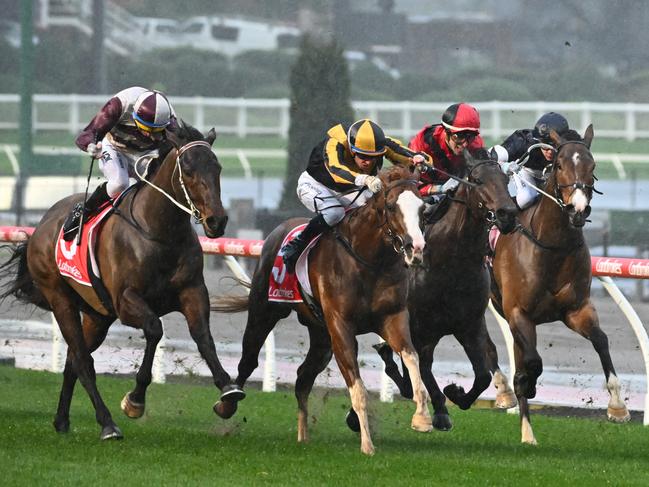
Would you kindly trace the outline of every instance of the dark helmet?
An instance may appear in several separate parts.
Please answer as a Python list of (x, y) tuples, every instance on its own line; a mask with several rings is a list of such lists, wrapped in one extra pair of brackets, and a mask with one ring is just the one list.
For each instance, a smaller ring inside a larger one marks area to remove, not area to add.
[(552, 143), (550, 136), (551, 130), (555, 130), (558, 135), (564, 135), (569, 129), (569, 125), (567, 119), (563, 116), (555, 112), (550, 112), (541, 116), (536, 123), (532, 132), (534, 137), (544, 143)]
[(465, 132), (472, 132), (476, 134), (480, 134), (480, 118), (478, 110), (470, 104), (464, 103), (458, 103), (450, 106), (446, 109), (442, 117), (442, 124), (446, 130), (452, 133)]
[(153, 91), (146, 91), (139, 96), (135, 103), (133, 111), (133, 118), (138, 128), (147, 132), (159, 132), (169, 125), (172, 116), (170, 104), (165, 96), (159, 92)]
[(347, 135), (350, 150), (355, 153), (371, 156), (378, 156), (383, 155), (386, 151), (386, 139), (383, 130), (375, 123), (368, 119), (362, 119), (355, 122), (349, 127)]

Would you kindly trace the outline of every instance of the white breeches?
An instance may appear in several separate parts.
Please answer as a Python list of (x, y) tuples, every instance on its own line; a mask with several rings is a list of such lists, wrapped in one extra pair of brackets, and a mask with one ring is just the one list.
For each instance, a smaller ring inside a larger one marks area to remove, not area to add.
[(524, 209), (530, 206), (536, 201), (540, 194), (529, 184), (536, 186), (539, 184), (534, 175), (534, 172), (526, 168), (522, 168), (518, 173), (514, 174), (513, 178), (516, 189), (516, 202), (521, 209)]
[(126, 189), (130, 184), (129, 178), (131, 169), (135, 163), (142, 155), (147, 154), (157, 155), (157, 151), (129, 152), (121, 148), (115, 147), (106, 136), (102, 141), (102, 156), (99, 161), (99, 168), (107, 180), (107, 193), (112, 198), (116, 196)]
[[(343, 194), (327, 187), (315, 179), (305, 171), (299, 176), (297, 187), (297, 195), (301, 202), (310, 210), (317, 213), (322, 214), (325, 221), (329, 226), (333, 226), (342, 220), (345, 214), (345, 209), (358, 207), (363, 205), (373, 195), (369, 190), (365, 189), (359, 197), (358, 191), (354, 191), (348, 194)], [(357, 189), (361, 192), (361, 187)]]

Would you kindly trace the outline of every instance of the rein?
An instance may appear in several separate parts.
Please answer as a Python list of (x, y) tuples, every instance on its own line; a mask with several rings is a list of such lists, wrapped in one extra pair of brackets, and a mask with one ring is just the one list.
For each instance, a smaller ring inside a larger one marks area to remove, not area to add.
[(181, 156), (191, 148), (200, 146), (207, 147), (211, 150), (211, 146), (207, 141), (193, 141), (186, 144), (177, 150), (175, 161), (175, 167), (174, 172), (178, 169), (179, 181), (187, 203), (187, 206), (180, 203), (171, 195), (163, 189), (146, 179), (146, 171), (142, 175), (138, 169), (138, 164), (142, 159), (149, 158), (149, 164), (151, 161), (151, 156), (147, 154), (140, 157), (133, 166), (136, 174), (140, 180), (152, 187), (169, 199), (173, 204), (193, 217), (196, 223), (201, 223), (202, 219), (199, 211), (195, 206), (185, 186), (180, 161)]

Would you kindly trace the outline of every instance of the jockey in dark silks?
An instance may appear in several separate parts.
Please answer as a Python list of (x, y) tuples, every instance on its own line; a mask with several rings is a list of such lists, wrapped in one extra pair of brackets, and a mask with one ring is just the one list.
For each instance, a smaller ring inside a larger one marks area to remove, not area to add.
[(342, 220), (348, 207), (357, 207), (363, 205), (368, 198), (382, 189), (382, 182), (376, 175), (382, 166), (384, 156), (395, 164), (413, 164), (423, 165), (428, 159), (425, 154), (418, 154), (404, 146), (397, 140), (385, 136), (381, 127), (368, 119), (362, 119), (347, 127), (342, 124), (336, 125), (328, 130), (327, 137), (312, 150), (307, 168), (300, 176), (297, 187), (297, 195), (301, 202), (310, 210), (317, 213), (299, 235), (282, 248), (282, 255), (288, 271), (293, 272), (298, 257), (314, 237)]
[(421, 178), (420, 193), (423, 197), (435, 194), (445, 193), (456, 188), (458, 183), (446, 175), (433, 170), (438, 168), (449, 174), (458, 175), (464, 163), (463, 149), (467, 148), (472, 153), (484, 146), (483, 141), (480, 135), (480, 117), (477, 109), (467, 103), (460, 103), (449, 106), (444, 113), (440, 124), (436, 124), (425, 127), (416, 134), (410, 142), (409, 146), (413, 151), (426, 153), (431, 157), (433, 167), (425, 166)]
[(165, 129), (175, 120), (175, 114), (165, 95), (159, 92), (139, 87), (132, 87), (123, 90), (113, 96), (101, 109), (79, 135), (75, 141), (77, 146), (99, 161), (99, 168), (107, 179), (106, 183), (101, 184), (88, 198), (84, 207), (82, 203), (77, 204), (66, 220), (63, 227), (65, 240), (70, 240), (75, 237), (82, 211), (86, 217), (93, 215), (105, 203), (118, 195), (129, 186), (129, 171), (138, 158), (146, 154), (157, 156), (157, 151), (166, 139)]
[[(555, 130), (560, 136), (569, 131), (569, 123), (563, 115), (554, 112), (550, 112), (540, 116), (533, 129), (527, 129), (517, 130), (513, 133), (500, 145), (496, 145), (490, 149), (491, 157), (501, 163), (501, 166), (506, 173), (513, 177), (516, 188), (516, 202), (520, 209), (525, 209), (537, 201), (539, 194), (531, 185), (537, 186), (542, 183), (542, 173), (544, 168), (553, 161), (555, 155), (554, 144), (550, 136), (551, 130)], [(516, 162), (530, 150), (532, 148), (526, 161), (520, 164)], [(546, 146), (533, 147), (539, 144), (546, 144)]]

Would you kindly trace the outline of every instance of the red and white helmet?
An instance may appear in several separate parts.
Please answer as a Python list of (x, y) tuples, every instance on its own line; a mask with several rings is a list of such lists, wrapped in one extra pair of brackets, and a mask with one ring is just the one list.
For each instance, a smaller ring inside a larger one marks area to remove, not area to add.
[(452, 133), (465, 132), (472, 132), (476, 134), (480, 134), (480, 118), (478, 110), (474, 107), (466, 103), (460, 103), (452, 105), (447, 108), (442, 117), (442, 124), (446, 130)]
[(169, 124), (172, 116), (171, 107), (167, 99), (162, 93), (155, 91), (146, 91), (139, 96), (134, 105), (133, 114), (133, 118), (138, 128), (147, 132), (159, 132), (164, 130)]

